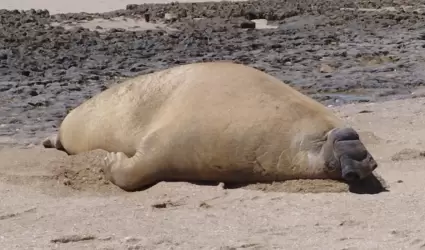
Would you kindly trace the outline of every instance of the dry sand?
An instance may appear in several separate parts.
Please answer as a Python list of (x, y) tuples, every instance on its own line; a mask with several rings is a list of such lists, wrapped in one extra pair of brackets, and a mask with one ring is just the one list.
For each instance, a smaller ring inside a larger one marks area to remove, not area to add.
[[(422, 181), (425, 174), (425, 155), (423, 150), (425, 142), (425, 115), (423, 111), (425, 97), (407, 100), (378, 103), (347, 105), (335, 109), (340, 116), (360, 131), (363, 139), (380, 164), (377, 172), (385, 181), (389, 191), (373, 195), (348, 193), (343, 184), (316, 185), (312, 182), (293, 182), (271, 190), (262, 191), (260, 186), (248, 188), (224, 189), (219, 186), (202, 186), (185, 183), (160, 183), (143, 192), (127, 193), (104, 181), (96, 166), (96, 161), (104, 152), (97, 151), (84, 155), (69, 157), (58, 151), (41, 149), (40, 146), (24, 149), (4, 147), (0, 152), (0, 201), (0, 245), (7, 249), (326, 249), (417, 249), (425, 247), (425, 230), (423, 226), (425, 215), (422, 209), (425, 205)], [(322, 193), (308, 193), (314, 187)]]
[[(270, 186), (258, 185), (236, 189), (224, 189), (220, 186), (202, 186), (186, 183), (160, 183), (143, 192), (127, 193), (106, 182), (96, 165), (103, 152), (99, 151), (71, 157), (54, 150), (46, 150), (37, 145), (29, 148), (14, 148), (7, 146), (9, 138), (0, 137), (0, 244), (2, 249), (332, 249), (418, 249), (425, 248), (424, 210), (425, 200), (421, 179), (425, 176), (425, 116), (424, 112), (425, 98), (363, 104), (352, 104), (333, 108), (341, 117), (361, 132), (362, 138), (380, 165), (376, 172), (386, 181), (389, 191), (371, 195), (349, 193), (345, 185), (331, 182), (289, 182)], [(0, 8), (48, 8), (51, 12), (104, 11), (124, 7), (124, 4), (139, 2), (107, 1), (70, 1), (9, 1), (1, 0)]]

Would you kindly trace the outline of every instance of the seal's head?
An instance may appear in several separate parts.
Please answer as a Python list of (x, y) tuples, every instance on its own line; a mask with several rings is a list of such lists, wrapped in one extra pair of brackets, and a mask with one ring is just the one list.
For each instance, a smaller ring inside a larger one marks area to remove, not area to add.
[(351, 128), (335, 128), (328, 132), (326, 136), (326, 141), (323, 146), (322, 151), (324, 158), (326, 168), (330, 171), (339, 170), (343, 179), (350, 182), (361, 180), (368, 176), (376, 169), (378, 165), (377, 163), (361, 141), (357, 132)]

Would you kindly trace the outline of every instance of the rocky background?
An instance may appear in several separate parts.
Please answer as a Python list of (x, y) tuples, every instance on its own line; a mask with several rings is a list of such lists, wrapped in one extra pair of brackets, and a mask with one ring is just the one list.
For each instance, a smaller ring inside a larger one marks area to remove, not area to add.
[[(104, 13), (78, 13), (50, 15), (48, 11), (42, 10), (14, 11), (0, 10), (0, 118), (0, 143), (38, 143), (39, 139), (56, 130), (59, 123), (69, 110), (113, 83), (137, 74), (148, 73), (180, 64), (203, 61), (229, 60), (250, 65), (273, 75), (327, 105), (338, 105), (350, 102), (363, 102), (420, 96), (422, 91), (417, 89), (425, 83), (425, 14), (424, 1), (361, 1), (347, 0), (335, 1), (291, 0), (287, 1), (261, 0), (250, 2), (145, 4), (141, 5), (128, 5), (125, 9)], [(92, 29), (80, 27), (76, 23), (102, 18), (108, 20), (118, 17), (127, 19), (144, 18), (151, 23), (166, 23), (166, 28), (153, 30), (103, 29), (99, 27)], [(252, 20), (266, 19), (275, 28), (259, 29)], [(71, 29), (66, 27), (67, 24), (76, 26)]]

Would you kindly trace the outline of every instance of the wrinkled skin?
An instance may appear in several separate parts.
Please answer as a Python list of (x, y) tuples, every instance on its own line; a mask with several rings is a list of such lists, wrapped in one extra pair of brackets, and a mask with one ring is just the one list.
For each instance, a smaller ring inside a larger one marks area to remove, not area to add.
[(368, 176), (377, 168), (378, 164), (360, 140), (358, 133), (353, 128), (338, 128), (329, 132), (327, 140), (323, 147), (324, 149), (325, 164), (331, 171), (334, 170), (340, 171), (342, 178), (349, 182), (360, 180)]

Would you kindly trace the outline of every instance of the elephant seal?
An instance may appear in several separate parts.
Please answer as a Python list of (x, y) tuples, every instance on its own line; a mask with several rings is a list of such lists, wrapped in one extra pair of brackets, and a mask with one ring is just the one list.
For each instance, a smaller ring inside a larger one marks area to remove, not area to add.
[(97, 149), (108, 151), (103, 168), (106, 178), (123, 190), (136, 191), (161, 181), (206, 181), (238, 184), (247, 183), (280, 181), (292, 179), (339, 179), (349, 181), (366, 178), (378, 165), (360, 140), (357, 132), (352, 128), (343, 126), (342, 122), (327, 108), (274, 77), (254, 68), (235, 63), (221, 61), (187, 64), (128, 79), (107, 89), (86, 101), (69, 113), (62, 122), (57, 136), (53, 135), (43, 141), (44, 147), (60, 149), (70, 155)]

